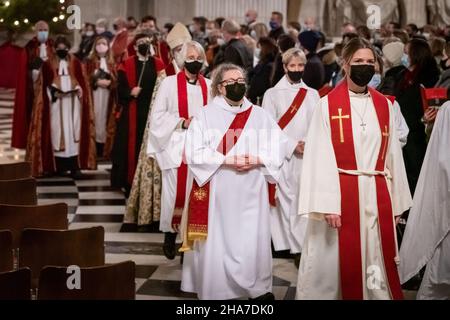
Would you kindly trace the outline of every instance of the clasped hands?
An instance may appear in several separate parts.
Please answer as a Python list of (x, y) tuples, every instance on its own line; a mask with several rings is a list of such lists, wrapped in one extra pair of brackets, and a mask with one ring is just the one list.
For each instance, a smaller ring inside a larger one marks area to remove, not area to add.
[(237, 156), (230, 156), (226, 158), (223, 164), (225, 167), (233, 169), (237, 171), (238, 172), (247, 172), (251, 170), (255, 169), (261, 166), (262, 162), (259, 157), (257, 157), (249, 155), (241, 155)]

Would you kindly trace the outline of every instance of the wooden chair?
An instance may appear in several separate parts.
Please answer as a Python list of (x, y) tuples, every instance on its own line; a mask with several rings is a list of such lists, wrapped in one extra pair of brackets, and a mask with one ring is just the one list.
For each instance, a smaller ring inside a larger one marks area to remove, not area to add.
[(1, 164), (0, 165), (0, 180), (13, 180), (30, 178), (31, 176), (31, 163), (29, 162), (23, 162), (19, 163)]
[(105, 263), (104, 240), (104, 227), (94, 227), (86, 229), (58, 231), (53, 230), (33, 229), (25, 229), (22, 234), (19, 252), (19, 268), (28, 267), (32, 270), (32, 287), (36, 289), (40, 271), (46, 266), (58, 266), (65, 267), (73, 265), (80, 267), (90, 267), (103, 266)]
[(19, 205), (37, 205), (37, 197), (36, 180), (33, 178), (27, 178), (29, 179), (7, 180), (0, 180), (0, 204)]
[(27, 268), (3, 273), (0, 273), (0, 301), (5, 300), (31, 300), (31, 292), (30, 288), (31, 278), (31, 271)]
[(0, 272), (5, 272), (14, 270), (13, 269), (13, 256), (12, 237), (12, 233), (8, 230), (1, 230), (0, 233)]
[(25, 229), (36, 229), (59, 230), (68, 230), (68, 206), (64, 203), (60, 203), (58, 204), (31, 206), (5, 205), (0, 205), (0, 229), (10, 230), (12, 232), (13, 240), (13, 248), (18, 248), (20, 244), (21, 233)]
[(67, 268), (59, 267), (46, 267), (41, 272), (39, 281), (38, 300), (135, 300), (135, 263), (131, 261), (121, 263), (107, 266), (79, 269), (80, 281), (80, 289), (76, 289), (70, 290), (67, 285), (67, 282), (75, 284), (75, 281), (72, 282), (70, 277), (76, 277), (76, 271), (69, 273)]

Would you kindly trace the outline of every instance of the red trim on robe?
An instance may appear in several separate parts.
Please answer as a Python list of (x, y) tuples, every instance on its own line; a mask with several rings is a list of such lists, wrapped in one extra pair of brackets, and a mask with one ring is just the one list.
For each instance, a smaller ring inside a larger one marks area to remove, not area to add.
[[(279, 120), (278, 124), (283, 131), (292, 120), (298, 112), (302, 105), (307, 94), (307, 90), (305, 88), (301, 88), (295, 97), (291, 105), (285, 113)], [(272, 207), (277, 207), (275, 196), (276, 190), (276, 184), (268, 183), (269, 202)]]
[[(363, 300), (363, 279), (365, 272), (362, 268), (360, 212), (358, 178), (357, 176), (340, 173), (341, 203), (341, 216), (342, 226), (339, 231), (339, 241), (340, 275), (342, 291), (342, 298), (346, 300)], [(343, 81), (328, 96), (331, 136), (338, 168), (345, 170), (358, 170), (354, 146), (350, 101), (347, 82)], [(387, 186), (386, 177), (380, 175), (375, 177), (377, 193), (378, 216), (382, 249), (388, 284), (393, 299), (403, 299), (395, 260), (396, 254), (395, 227), (391, 201)], [(369, 89), (373, 100), (382, 132), (389, 130), (389, 109), (386, 97), (382, 95), (373, 89)], [(382, 143), (375, 171), (385, 172), (386, 153), (388, 149), (389, 136), (382, 135)]]

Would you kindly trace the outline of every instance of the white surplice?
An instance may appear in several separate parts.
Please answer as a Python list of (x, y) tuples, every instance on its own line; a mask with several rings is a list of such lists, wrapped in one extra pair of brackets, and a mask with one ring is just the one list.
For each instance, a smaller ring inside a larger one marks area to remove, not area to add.
[(197, 119), (192, 122), (188, 132), (186, 143), (186, 154), (190, 170), (200, 187), (210, 181), (210, 186), (208, 235), (206, 241), (195, 241), (192, 251), (186, 252), (184, 258), (181, 289), (186, 292), (197, 293), (199, 298), (217, 300), (243, 298), (254, 298), (272, 291), (272, 262), (268, 191), (267, 182), (276, 183), (280, 173), (280, 169), (287, 155), (292, 154), (296, 146), (281, 130), (268, 113), (260, 107), (254, 106), (240, 138), (228, 155), (249, 155), (258, 156), (265, 165), (242, 174), (222, 166), (225, 156), (216, 149), (237, 114), (248, 110), (252, 105), (247, 99), (241, 107), (232, 107), (221, 97), (216, 97), (206, 108), (202, 109)]
[[(149, 137), (147, 145), (147, 152), (148, 156), (156, 159), (162, 173), (161, 217), (160, 218), (160, 230), (164, 232), (174, 232), (172, 225), (172, 220), (174, 211), (177, 192), (177, 180), (178, 169), (182, 161), (182, 155), (185, 145), (185, 140), (187, 131), (181, 128), (181, 123), (183, 119), (179, 117), (177, 79), (177, 74), (164, 79), (157, 93), (150, 118)], [(195, 117), (203, 106), (203, 96), (201, 87), (197, 81), (197, 85), (187, 84), (188, 111), (190, 117)], [(205, 78), (209, 98), (211, 80)]]
[[(107, 88), (103, 88), (99, 87), (93, 92), (94, 106), (95, 121), (96, 141), (98, 143), (105, 143), (107, 138), (107, 131), (108, 111), (108, 107), (110, 95), (110, 90)], [(100, 62), (100, 69), (106, 72), (109, 72), (105, 57), (101, 57)], [(98, 70), (94, 71), (97, 72)]]
[[(299, 214), (309, 214), (309, 222), (300, 264), (296, 299), (341, 299), (338, 234), (337, 230), (330, 228), (324, 219), (324, 214), (341, 214), (341, 192), (337, 165), (331, 138), (328, 101), (327, 96), (321, 100), (314, 114), (307, 138), (300, 189)], [(366, 174), (358, 176), (359, 188), (359, 196), (360, 214), (362, 260), (364, 299), (390, 299), (381, 249), (378, 220), (375, 178), (369, 174), (375, 169), (382, 141), (378, 120), (370, 94), (355, 94), (350, 92), (350, 100), (352, 111), (352, 122), (356, 159), (359, 171)], [(393, 114), (390, 101), (390, 137), (387, 151), (386, 174), (391, 178), (387, 180), (392, 201), (394, 225), (394, 216), (399, 216), (411, 207), (412, 201), (407, 180), (400, 143), (395, 128)], [(362, 129), (360, 116), (364, 119), (365, 131)]]
[(400, 279), (403, 284), (420, 272), (422, 268), (426, 266), (425, 274), (416, 299), (450, 299), (450, 154), (449, 150), (450, 142), (450, 102), (446, 102), (441, 108), (437, 116), (420, 175), (415, 193), (413, 206), (410, 212), (400, 252)]
[(393, 105), (392, 106), (394, 111), (393, 113), (396, 131), (397, 131), (397, 135), (400, 142), (402, 148), (407, 144), (407, 140), (409, 132), (409, 128), (403, 115), (401, 111), (401, 108), (398, 102), (395, 100)]
[[(51, 96), (49, 88), (47, 91), (49, 97), (50, 105), (51, 137), (55, 157), (66, 158), (77, 156), (79, 153), (79, 145), (81, 125), (81, 105), (80, 100), (76, 94), (67, 96), (57, 99), (55, 103), (51, 103)], [(58, 74), (61, 79), (61, 86), (59, 89), (65, 92), (73, 90), (72, 82), (70, 77), (68, 74), (68, 62), (65, 60), (60, 60)], [(61, 151), (60, 146), (62, 134), (63, 136), (65, 149)]]
[[(289, 251), (294, 254), (302, 252), (301, 251), (308, 221), (307, 217), (297, 215), (299, 190), (303, 156), (293, 155), (292, 158), (286, 160), (282, 167), (280, 178), (276, 188), (276, 195), (277, 207), (271, 207), (271, 224), (272, 239), (275, 251), (291, 250)], [(306, 142), (306, 137), (313, 113), (319, 102), (320, 98), (317, 91), (307, 86), (303, 82), (296, 84), (291, 84), (285, 75), (275, 87), (268, 90), (264, 96), (262, 107), (278, 122), (288, 110), (299, 91), (302, 88), (307, 90), (307, 94), (300, 108), (287, 126), (284, 131), (295, 144), (301, 141)]]

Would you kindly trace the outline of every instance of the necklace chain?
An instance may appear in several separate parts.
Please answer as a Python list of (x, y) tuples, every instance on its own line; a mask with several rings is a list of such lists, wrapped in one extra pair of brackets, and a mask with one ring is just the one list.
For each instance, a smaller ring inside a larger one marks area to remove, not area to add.
[(367, 125), (368, 124), (364, 123), (364, 119), (367, 111), (368, 101), (369, 97), (367, 98), (366, 99), (365, 106), (363, 115), (361, 116), (360, 114), (355, 107), (353, 109), (360, 119), (361, 120), (361, 124), (360, 125), (363, 129), (364, 132)]

